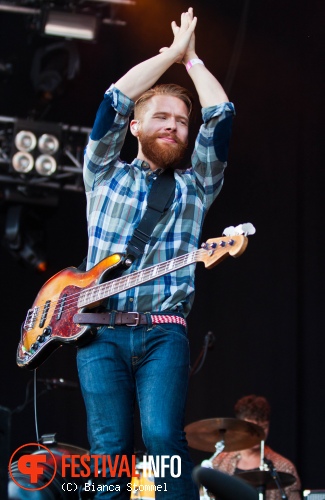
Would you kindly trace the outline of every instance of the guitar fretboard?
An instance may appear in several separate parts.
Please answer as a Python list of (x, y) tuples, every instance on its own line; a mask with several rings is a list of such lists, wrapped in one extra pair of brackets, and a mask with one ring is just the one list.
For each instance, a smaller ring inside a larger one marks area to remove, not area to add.
[(201, 253), (206, 251), (203, 248), (184, 255), (144, 269), (130, 274), (93, 287), (82, 291), (80, 294), (78, 301), (78, 308), (82, 308), (116, 294), (147, 282), (151, 280), (187, 266), (201, 260), (199, 257)]

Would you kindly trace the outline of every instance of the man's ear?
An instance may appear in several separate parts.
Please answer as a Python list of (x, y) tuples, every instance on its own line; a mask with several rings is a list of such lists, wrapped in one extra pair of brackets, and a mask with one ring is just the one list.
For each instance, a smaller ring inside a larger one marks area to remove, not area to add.
[(130, 130), (133, 136), (138, 137), (139, 125), (138, 126), (139, 122), (138, 120), (131, 120), (130, 125)]

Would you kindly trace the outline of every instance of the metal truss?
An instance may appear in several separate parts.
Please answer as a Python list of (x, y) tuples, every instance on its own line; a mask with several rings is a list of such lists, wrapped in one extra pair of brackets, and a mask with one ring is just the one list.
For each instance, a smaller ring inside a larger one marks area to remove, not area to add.
[(19, 186), (32, 191), (38, 188), (45, 188), (51, 190), (66, 190), (78, 192), (84, 192), (84, 188), (82, 176), (82, 168), (84, 151), (91, 129), (85, 127), (68, 125), (64, 124), (60, 125), (61, 129), (61, 135), (60, 160), (56, 172), (49, 177), (37, 175), (34, 171), (27, 174), (22, 174), (14, 170), (11, 164), (12, 147), (14, 139), (14, 127), (19, 118), (0, 116), (0, 187), (9, 186)]

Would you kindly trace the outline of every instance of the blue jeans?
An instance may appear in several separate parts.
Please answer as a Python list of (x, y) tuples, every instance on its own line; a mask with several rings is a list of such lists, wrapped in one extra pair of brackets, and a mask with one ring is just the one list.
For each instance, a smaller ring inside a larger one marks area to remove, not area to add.
[[(162, 483), (164, 492), (155, 491), (155, 499), (196, 500), (200, 497), (191, 477), (193, 466), (189, 456), (187, 444), (183, 427), (189, 375), (189, 348), (186, 329), (181, 325), (168, 323), (154, 326), (150, 325), (133, 327), (124, 326), (102, 327), (93, 341), (84, 347), (78, 349), (77, 359), (80, 382), (87, 413), (88, 436), (91, 447), (91, 454), (110, 455), (114, 461), (116, 455), (127, 455), (131, 464), (131, 457), (134, 452), (134, 402), (137, 401), (139, 407), (143, 439), (148, 455), (156, 456), (167, 455), (181, 457), (181, 476), (176, 478), (169, 475), (155, 479), (156, 486)], [(109, 485), (118, 485), (120, 492), (97, 492), (95, 499), (109, 498), (130, 499), (130, 477), (107, 477), (102, 483)]]

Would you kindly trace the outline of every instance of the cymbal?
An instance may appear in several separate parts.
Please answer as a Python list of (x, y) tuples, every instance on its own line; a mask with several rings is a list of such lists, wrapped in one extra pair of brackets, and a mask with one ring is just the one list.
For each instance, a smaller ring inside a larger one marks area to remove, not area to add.
[[(263, 486), (267, 489), (276, 489), (277, 485), (272, 476), (270, 471), (264, 470), (257, 470), (255, 471), (247, 471), (241, 472), (236, 474), (237, 477), (243, 479), (248, 483), (255, 487)], [(281, 485), (285, 487), (292, 485), (296, 480), (295, 476), (289, 473), (281, 472), (277, 472)]]
[(224, 441), (225, 446), (223, 451), (227, 452), (250, 448), (254, 446), (264, 439), (265, 435), (264, 431), (260, 426), (244, 420), (233, 418), (212, 418), (195, 422), (190, 424), (185, 427), (186, 436), (190, 447), (199, 450), (211, 452), (215, 452), (215, 446), (217, 442)]

